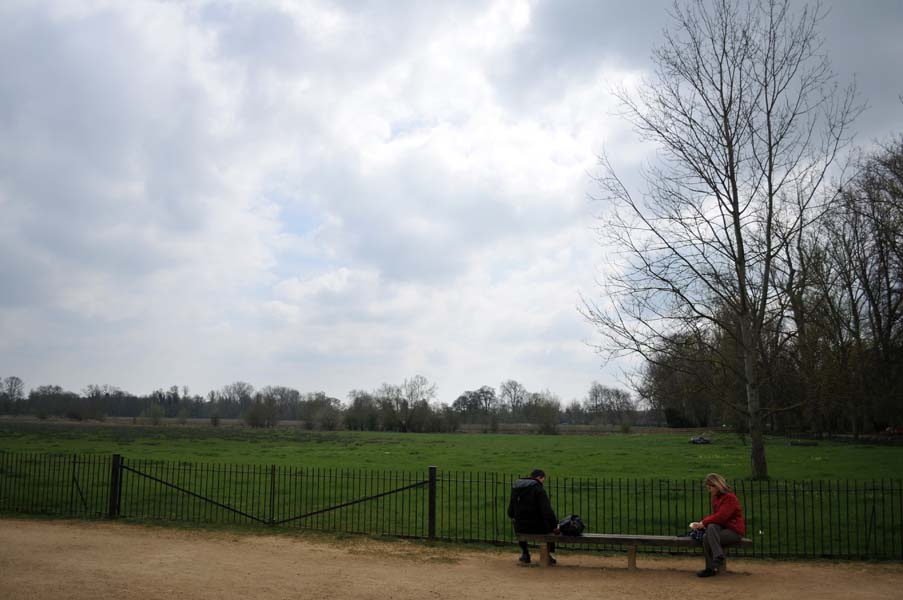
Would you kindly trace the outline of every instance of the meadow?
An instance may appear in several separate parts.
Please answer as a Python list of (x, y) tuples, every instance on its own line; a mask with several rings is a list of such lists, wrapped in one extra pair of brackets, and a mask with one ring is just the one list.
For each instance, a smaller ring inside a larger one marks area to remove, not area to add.
[[(205, 424), (146, 426), (7, 419), (0, 421), (0, 512), (96, 517), (116, 513), (122, 518), (210, 524), (251, 524), (410, 537), (429, 537), (431, 527), (441, 540), (511, 543), (513, 537), (505, 512), (512, 480), (538, 466), (550, 473), (546, 487), (559, 514), (580, 513), (594, 531), (674, 536), (708, 511), (708, 497), (700, 482), (709, 471), (719, 471), (732, 481), (743, 506), (756, 557), (807, 556), (903, 559), (903, 483), (899, 478), (903, 447), (821, 441), (816, 445), (791, 445), (781, 438), (768, 439), (769, 481), (750, 481), (749, 448), (736, 433), (715, 432), (712, 445), (689, 444), (690, 431), (592, 435), (466, 434), (418, 434), (309, 431), (290, 424), (267, 430)], [(427, 470), (436, 465), (435, 496), (427, 484)], [(122, 470), (111, 468), (113, 453), (123, 456)]]
[[(407, 434), (388, 432), (310, 431), (289, 425), (268, 429), (254, 429), (238, 426), (213, 427), (208, 424), (148, 426), (121, 424), (77, 424), (10, 419), (0, 422), (0, 452), (99, 455), (120, 454), (128, 458), (199, 463), (424, 471), (432, 464), (444, 471), (490, 472), (518, 475), (540, 466), (552, 476), (686, 480), (702, 479), (707, 472), (718, 471), (730, 479), (750, 478), (749, 447), (738, 434), (714, 432), (711, 445), (689, 445), (689, 433), (643, 433), (591, 435), (484, 434)], [(768, 438), (766, 449), (771, 478), (783, 480), (866, 480), (898, 477), (903, 460), (903, 446), (884, 446), (824, 440), (813, 446), (789, 445), (785, 438)]]

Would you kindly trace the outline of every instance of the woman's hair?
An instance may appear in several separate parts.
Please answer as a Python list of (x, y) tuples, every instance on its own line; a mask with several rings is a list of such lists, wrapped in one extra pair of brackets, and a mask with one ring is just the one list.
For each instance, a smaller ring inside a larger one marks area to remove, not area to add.
[(725, 479), (722, 475), (715, 473), (709, 473), (705, 479), (705, 485), (710, 485), (714, 487), (719, 494), (727, 493), (732, 491)]

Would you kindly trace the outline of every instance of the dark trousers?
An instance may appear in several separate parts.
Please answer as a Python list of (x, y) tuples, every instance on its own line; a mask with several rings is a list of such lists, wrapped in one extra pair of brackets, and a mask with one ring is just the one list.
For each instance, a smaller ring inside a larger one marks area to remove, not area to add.
[[(522, 541), (518, 542), (523, 554), (529, 555), (529, 550), (527, 542)], [(549, 547), (550, 554), (555, 552), (555, 544), (550, 542)]]
[(719, 568), (723, 565), (725, 558), (723, 548), (740, 542), (742, 538), (739, 534), (732, 530), (723, 528), (719, 525), (713, 524), (709, 524), (706, 528), (702, 543), (704, 551), (706, 564), (706, 568), (710, 569)]
[[(544, 525), (531, 524), (518, 526), (514, 521), (511, 522), (516, 533), (539, 534), (545, 534), (552, 533), (551, 529)], [(520, 540), (519, 545), (523, 554), (529, 555), (528, 543)], [(550, 543), (549, 548), (550, 552), (555, 552), (555, 543)]]

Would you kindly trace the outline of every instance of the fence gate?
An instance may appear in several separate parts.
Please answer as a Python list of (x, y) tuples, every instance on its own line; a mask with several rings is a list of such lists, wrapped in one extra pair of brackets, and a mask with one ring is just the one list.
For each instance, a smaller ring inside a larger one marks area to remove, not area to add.
[(124, 459), (114, 454), (110, 469), (109, 516), (225, 523), (257, 523), (271, 525), (295, 524), (305, 528), (435, 538), (436, 468), (431, 466), (427, 475), (396, 472), (367, 472), (351, 469), (323, 469), (245, 465), (212, 465)]

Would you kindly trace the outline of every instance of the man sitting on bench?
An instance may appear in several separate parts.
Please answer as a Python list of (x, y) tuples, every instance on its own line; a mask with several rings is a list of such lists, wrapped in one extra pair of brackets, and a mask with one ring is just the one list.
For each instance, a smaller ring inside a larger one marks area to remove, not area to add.
[[(546, 476), (543, 470), (534, 468), (529, 477), (518, 479), (512, 487), (507, 514), (513, 521), (514, 528), (516, 533), (533, 533), (537, 534), (558, 533), (558, 521), (543, 486)], [(531, 560), (527, 541), (519, 541), (522, 552), (518, 562), (523, 565), (529, 564)], [(549, 551), (554, 552), (554, 544), (550, 544)], [(550, 556), (550, 563), (555, 564), (556, 560)]]

